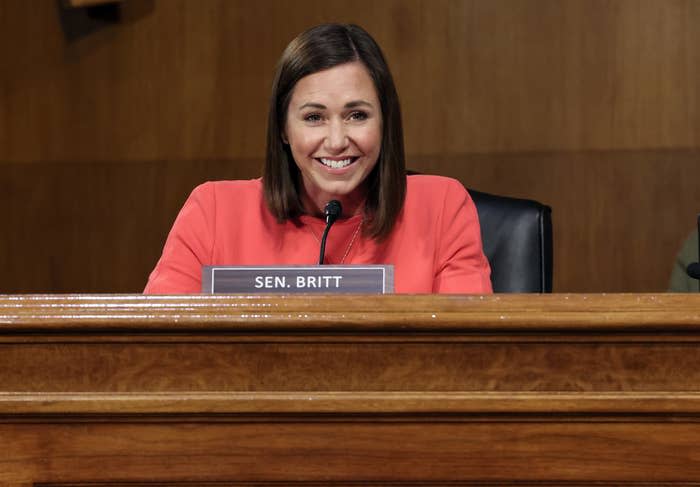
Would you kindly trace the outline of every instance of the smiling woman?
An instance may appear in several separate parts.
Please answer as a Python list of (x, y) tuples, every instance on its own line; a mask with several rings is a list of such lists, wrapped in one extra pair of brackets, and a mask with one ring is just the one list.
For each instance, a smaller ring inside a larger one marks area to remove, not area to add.
[(396, 293), (491, 293), (490, 270), (482, 249), (479, 225), (475, 207), (464, 187), (453, 179), (434, 176), (406, 176), (400, 106), (391, 73), (378, 45), (362, 28), (352, 25), (324, 24), (304, 32), (291, 42), (280, 59), (272, 89), (268, 125), (266, 160), (263, 178), (249, 181), (225, 181), (206, 183), (195, 189), (176, 219), (160, 259), (146, 286), (146, 293), (195, 293), (201, 290), (201, 266), (206, 265), (286, 265), (314, 263), (324, 225), (323, 209), (331, 199), (342, 202), (343, 213), (330, 234), (326, 249), (326, 264), (393, 264)]
[(339, 200), (347, 216), (362, 213), (367, 192), (366, 183), (367, 177), (377, 164), (381, 147), (381, 130), (382, 122), (380, 104), (370, 76), (365, 67), (358, 60), (337, 66), (305, 77), (298, 82), (291, 97), (283, 138), (289, 146), (294, 160), (301, 174), (302, 204), (306, 212), (320, 215), (327, 202), (333, 199)]

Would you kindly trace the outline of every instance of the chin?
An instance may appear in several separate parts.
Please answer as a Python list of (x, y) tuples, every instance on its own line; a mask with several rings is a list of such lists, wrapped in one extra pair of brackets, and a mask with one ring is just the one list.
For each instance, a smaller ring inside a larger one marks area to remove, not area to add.
[(357, 189), (358, 185), (346, 185), (348, 184), (338, 185), (335, 184), (331, 185), (321, 185), (320, 188), (323, 193), (327, 194), (332, 197), (337, 198), (342, 198), (352, 193)]

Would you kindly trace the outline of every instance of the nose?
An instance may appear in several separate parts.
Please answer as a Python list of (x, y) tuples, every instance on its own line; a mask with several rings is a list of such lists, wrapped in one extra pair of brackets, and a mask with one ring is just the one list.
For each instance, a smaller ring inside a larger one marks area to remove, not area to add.
[(324, 142), (324, 146), (326, 150), (332, 153), (341, 153), (348, 145), (348, 138), (347, 129), (342, 120), (333, 120), (328, 126), (328, 130)]

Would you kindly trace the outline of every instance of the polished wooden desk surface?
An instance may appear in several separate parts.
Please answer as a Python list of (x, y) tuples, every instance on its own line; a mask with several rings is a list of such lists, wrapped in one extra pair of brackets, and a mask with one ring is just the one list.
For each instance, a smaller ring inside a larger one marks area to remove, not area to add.
[(94, 482), (127, 482), (131, 485), (201, 485), (205, 482), (225, 482), (216, 485), (319, 484), (507, 485), (616, 483), (700, 482), (700, 295), (612, 295), (376, 296), (147, 296), (124, 295), (0, 296), (0, 452), (0, 485), (26, 485), (43, 482), (71, 485)]
[(502, 294), (485, 296), (451, 295), (279, 295), (253, 296), (221, 295), (155, 296), (133, 295), (0, 295), (0, 324), (3, 330), (23, 329), (78, 330), (85, 328), (116, 329), (141, 329), (160, 328), (162, 324), (175, 325), (180, 329), (252, 329), (257, 331), (294, 329), (363, 330), (396, 328), (402, 330), (438, 330), (456, 328), (465, 330), (540, 329), (640, 329), (648, 332), (650, 324), (676, 330), (681, 328), (700, 329), (700, 294)]

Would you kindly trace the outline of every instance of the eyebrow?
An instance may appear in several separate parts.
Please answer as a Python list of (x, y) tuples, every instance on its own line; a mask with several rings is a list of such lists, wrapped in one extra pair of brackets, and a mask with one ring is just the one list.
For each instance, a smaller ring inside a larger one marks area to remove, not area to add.
[[(359, 106), (366, 106), (371, 108), (374, 106), (367, 101), (363, 100), (355, 100), (349, 102), (345, 104), (344, 108), (355, 108)], [(306, 108), (313, 108), (322, 110), (327, 108), (325, 105), (317, 103), (311, 102), (307, 102), (299, 107), (299, 110), (302, 110)]]

